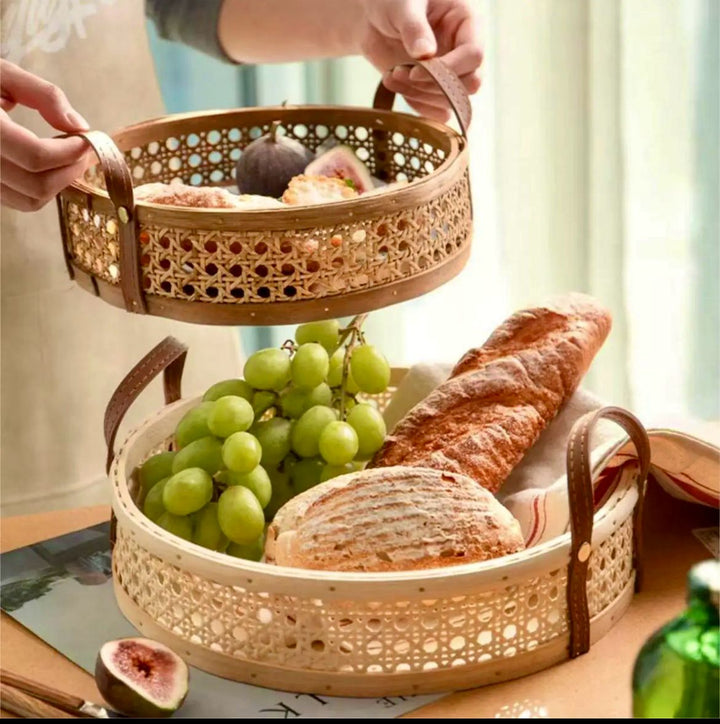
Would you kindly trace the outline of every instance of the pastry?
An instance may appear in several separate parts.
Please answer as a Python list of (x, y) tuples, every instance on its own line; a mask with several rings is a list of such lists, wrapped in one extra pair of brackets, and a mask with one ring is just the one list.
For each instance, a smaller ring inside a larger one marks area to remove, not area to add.
[(467, 475), (491, 492), (497, 492), (504, 480), (575, 390), (610, 330), (610, 313), (591, 297), (571, 293), (546, 306), (517, 312), (497, 328), (483, 346), (466, 353), (453, 369), (450, 377), (407, 413), (396, 425), (367, 467), (407, 465), (433, 468)]
[(282, 197), (283, 203), (291, 205), (312, 205), (347, 200), (358, 196), (357, 191), (349, 185), (345, 180), (323, 176), (305, 175), (299, 175), (292, 179)]
[(524, 546), (519, 523), (492, 495), (466, 476), (415, 467), (395, 467), (351, 473), (320, 484), (293, 498), (280, 509), (268, 529), (265, 551), (265, 563), (310, 569), (357, 572), (411, 570), (446, 566), (487, 560), (520, 551)]
[(270, 197), (253, 195), (236, 195), (224, 188), (220, 187), (188, 185), (176, 182), (168, 184), (157, 182), (140, 185), (134, 189), (135, 199), (139, 201), (144, 201), (159, 204), (190, 208), (207, 208), (245, 210), (255, 210), (269, 208), (284, 208), (284, 204), (276, 199)]

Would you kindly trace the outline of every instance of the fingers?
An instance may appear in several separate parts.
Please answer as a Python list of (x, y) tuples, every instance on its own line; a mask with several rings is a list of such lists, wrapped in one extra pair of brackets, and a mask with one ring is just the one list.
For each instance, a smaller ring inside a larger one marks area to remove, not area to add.
[(443, 123), (447, 123), (450, 119), (451, 113), (449, 109), (444, 107), (440, 107), (426, 103), (421, 99), (405, 98), (406, 102), (415, 110), (424, 117)]
[(41, 172), (74, 164), (82, 158), (88, 148), (87, 142), (81, 137), (41, 139), (27, 129), (14, 122), (4, 113), (0, 113), (0, 136), (2, 140), (2, 157), (20, 167), (32, 172)]
[[(478, 45), (467, 44), (458, 46), (439, 58), (444, 64), (450, 68), (460, 77), (477, 73), (482, 63), (483, 57), (482, 48)], [(424, 78), (428, 79), (427, 73), (421, 67), (416, 67), (409, 71), (409, 80), (413, 82)]]
[(396, 30), (406, 51), (411, 58), (420, 59), (433, 57), (437, 52), (437, 44), (433, 30), (428, 20), (427, 13), (428, 0), (405, 0), (401, 2), (394, 2), (389, 5), (389, 20)]
[(0, 167), (0, 175), (3, 185), (26, 197), (37, 200), (43, 205), (58, 193), (82, 175), (87, 165), (84, 160), (71, 165), (39, 173), (32, 173), (3, 158)]
[(4, 206), (25, 212), (35, 211), (41, 208), (45, 203), (37, 199), (32, 199), (8, 187), (4, 184), (0, 184), (0, 203)]
[(20, 104), (37, 110), (50, 125), (59, 130), (69, 132), (89, 129), (87, 121), (74, 109), (61, 89), (49, 82), (34, 75), (7, 61), (2, 61), (0, 83), (2, 88), (3, 108), (6, 110), (16, 104)]

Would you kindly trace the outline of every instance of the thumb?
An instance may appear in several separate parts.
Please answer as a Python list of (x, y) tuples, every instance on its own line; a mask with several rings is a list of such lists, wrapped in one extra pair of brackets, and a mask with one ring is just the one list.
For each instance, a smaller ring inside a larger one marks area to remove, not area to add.
[(87, 130), (89, 126), (86, 120), (72, 107), (65, 94), (60, 88), (45, 80), (34, 75), (7, 61), (3, 61), (1, 81), (3, 98), (7, 106), (18, 104), (37, 110), (50, 125), (59, 130), (69, 132), (80, 130)]
[(425, 59), (434, 56), (437, 51), (437, 45), (434, 33), (427, 18), (427, 0), (407, 0), (403, 3), (398, 3), (395, 20), (395, 24), (406, 51), (412, 59)]

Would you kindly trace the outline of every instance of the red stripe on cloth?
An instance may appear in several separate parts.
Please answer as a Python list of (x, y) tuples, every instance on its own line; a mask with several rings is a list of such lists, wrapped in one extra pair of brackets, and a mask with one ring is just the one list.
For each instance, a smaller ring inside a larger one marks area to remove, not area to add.
[(684, 493), (701, 503), (713, 507), (720, 507), (720, 499), (717, 494), (713, 495), (708, 493), (695, 481), (690, 479), (691, 482), (686, 482), (675, 476), (663, 471), (668, 478)]

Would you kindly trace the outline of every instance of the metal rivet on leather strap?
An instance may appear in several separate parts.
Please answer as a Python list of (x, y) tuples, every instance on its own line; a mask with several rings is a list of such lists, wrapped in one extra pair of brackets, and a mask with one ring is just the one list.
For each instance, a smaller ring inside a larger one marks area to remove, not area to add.
[(592, 548), (590, 543), (586, 541), (580, 547), (577, 554), (577, 557), (580, 562), (584, 562), (588, 560), (592, 551)]
[(129, 220), (129, 215), (128, 211), (124, 206), (120, 206), (117, 211), (119, 219), (123, 224), (127, 224)]

